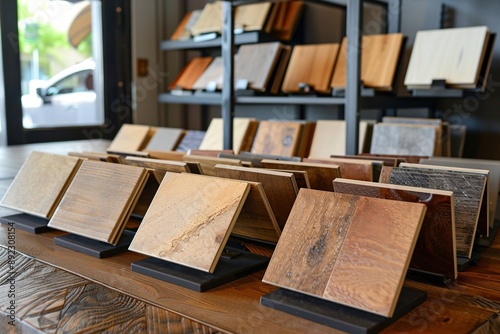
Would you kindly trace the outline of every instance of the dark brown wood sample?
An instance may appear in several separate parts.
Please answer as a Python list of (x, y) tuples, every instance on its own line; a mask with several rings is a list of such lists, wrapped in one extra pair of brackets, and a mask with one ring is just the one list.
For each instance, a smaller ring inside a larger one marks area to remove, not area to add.
[(179, 89), (188, 90), (192, 90), (195, 83), (202, 74), (207, 68), (213, 60), (213, 57), (199, 57), (191, 59), (188, 63), (177, 77), (172, 83), (169, 88), (169, 90)]
[(261, 121), (258, 128), (251, 151), (251, 153), (292, 157), (297, 155), (301, 138), (303, 126), (302, 122), (288, 121), (278, 121), (269, 120), (265, 121)]
[(270, 29), (272, 35), (281, 40), (287, 41), (290, 40), (294, 33), (303, 10), (304, 5), (303, 1), (289, 1), (285, 2), (280, 2), (275, 4), (278, 6), (277, 11)]
[(183, 160), (190, 163), (199, 163), (201, 170), (200, 169), (202, 175), (216, 176), (215, 166), (218, 164), (222, 164), (236, 166), (242, 166), (242, 162), (240, 160), (232, 159), (228, 159), (208, 156), (192, 155), (183, 155)]
[(443, 171), (403, 168), (398, 167), (393, 169), (391, 173), (390, 183), (418, 187), (452, 191), (454, 195), (454, 202), (456, 234), (456, 240), (457, 254), (463, 257), (470, 258), (477, 226), (477, 223), (482, 196), (486, 182), (486, 177), (482, 175), (449, 172)]
[(0, 203), (1, 206), (16, 210), (36, 216), (44, 218), (51, 218), (62, 197), (78, 169), (82, 161), (80, 158), (33, 151), (25, 162), (8, 188)]
[(281, 43), (277, 42), (270, 43), (266, 43), (242, 45), (239, 49), (235, 63), (234, 74), (235, 83), (239, 80), (248, 80), (249, 88), (258, 91), (263, 92), (267, 90), (271, 74), (278, 60), (281, 49)]
[(293, 48), (292, 54), (282, 86), (283, 93), (295, 93), (300, 91), (299, 83), (309, 84), (316, 92), (328, 94), (331, 90), (329, 86), (339, 48), (339, 44), (314, 44), (312, 45), (298, 45)]
[(338, 166), (330, 164), (326, 164), (309, 162), (290, 162), (265, 159), (261, 161), (263, 167), (277, 169), (300, 170), (307, 171), (309, 182), (312, 189), (331, 191), (333, 190), (331, 182), (340, 176), (340, 170)]
[(427, 209), (414, 252), (410, 263), (410, 267), (428, 272), (441, 274), (450, 279), (455, 279), (457, 275), (454, 207), (453, 192), (438, 190), (362, 181), (338, 178), (332, 182), (336, 192), (371, 197), (425, 204)]
[(272, 94), (279, 94), (281, 88), (292, 51), (292, 47), (288, 45), (282, 45), (281, 51), (278, 59), (274, 76), (271, 78), (272, 82), (269, 91)]
[(215, 166), (216, 175), (219, 177), (257, 182), (261, 183), (263, 187), (280, 228), (283, 228), (294, 203), (298, 192), (298, 188), (295, 180), (293, 174), (289, 173), (272, 171), (263, 169), (242, 167), (221, 165)]
[[(262, 281), (278, 286), (386, 316), (391, 316), (401, 288), (412, 251), (426, 210), (423, 204), (399, 202), (314, 190), (301, 189), (297, 199), (264, 277)], [(365, 304), (359, 293), (366, 294)], [(350, 263), (356, 263), (356, 267), (351, 267)]]
[(318, 163), (338, 165), (341, 177), (345, 178), (354, 179), (365, 181), (374, 181), (374, 168), (373, 161), (369, 160), (344, 159), (340, 158), (319, 158), (311, 157), (302, 160), (305, 162)]
[(50, 227), (108, 243), (116, 245), (122, 233), (126, 223), (146, 183), (148, 176), (147, 169), (139, 167), (91, 161), (84, 161), (72, 181), (48, 225)]

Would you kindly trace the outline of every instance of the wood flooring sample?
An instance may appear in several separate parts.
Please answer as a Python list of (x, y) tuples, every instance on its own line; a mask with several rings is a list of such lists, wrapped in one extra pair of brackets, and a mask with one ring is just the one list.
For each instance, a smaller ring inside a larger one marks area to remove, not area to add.
[(214, 59), (202, 74), (198, 78), (195, 82), (192, 87), (195, 90), (205, 90), (208, 84), (215, 83), (217, 89), (221, 89), (223, 80), (222, 73), (223, 70), (222, 59), (221, 57), (215, 57)]
[(187, 130), (183, 138), (180, 143), (176, 149), (176, 151), (184, 152), (188, 152), (191, 149), (198, 149), (206, 133), (205, 131), (191, 130)]
[(266, 2), (264, 3), (258, 3), (238, 6), (235, 10), (234, 20), (235, 28), (242, 28), (246, 31), (264, 30), (263, 29), (271, 7), (271, 2)]
[(133, 151), (141, 151), (146, 145), (150, 138), (151, 134), (151, 128), (145, 125), (129, 124), (123, 124), (122, 126), (106, 151), (110, 152)]
[(391, 174), (390, 183), (418, 187), (445, 190), (453, 192), (454, 196), (455, 211), (456, 241), (457, 254), (463, 257), (470, 258), (475, 235), (482, 196), (486, 182), (486, 178), (482, 175), (464, 174), (442, 171), (438, 171), (408, 168), (399, 168), (392, 169)]
[(218, 164), (222, 164), (236, 166), (241, 166), (242, 164), (241, 160), (233, 159), (220, 158), (216, 157), (195, 155), (185, 155), (182, 160), (191, 163), (199, 163), (201, 170), (201, 174), (206, 175), (212, 176), (216, 176), (215, 166)]
[(188, 90), (192, 90), (195, 83), (211, 63), (214, 57), (198, 57), (192, 59), (183, 69), (176, 79), (172, 83), (169, 88), (170, 90), (179, 89)]
[(366, 181), (374, 181), (374, 168), (373, 161), (369, 160), (346, 159), (340, 158), (321, 158), (311, 157), (303, 160), (305, 162), (315, 163), (330, 164), (337, 165), (339, 168), (341, 177), (346, 178), (359, 180)]
[(265, 159), (261, 161), (263, 167), (267, 168), (289, 170), (299, 170), (306, 171), (309, 180), (310, 186), (313, 189), (329, 191), (333, 191), (332, 181), (340, 176), (340, 170), (338, 166), (330, 164), (326, 164), (307, 162), (293, 162)]
[(55, 210), (68, 186), (72, 180), (82, 161), (80, 158), (52, 154), (33, 151), (25, 162), (10, 185), (0, 204), (2, 206), (43, 218), (50, 218)]
[(410, 155), (431, 156), (435, 155), (437, 135), (437, 130), (435, 126), (429, 125), (394, 124), (379, 123), (374, 126), (370, 154), (376, 154), (399, 155)]
[(244, 182), (190, 174), (179, 174), (167, 173), (129, 248), (133, 251), (207, 272), (213, 272), (233, 227), (249, 192), (249, 185)]
[[(403, 43), (403, 33), (390, 34), (368, 35), (362, 37), (361, 79), (365, 87), (374, 88), (380, 90), (389, 91), (393, 89), (394, 80), (399, 59)], [(331, 83), (331, 88), (344, 88), (346, 85), (347, 38), (343, 38), (341, 47), (336, 65), (334, 71)]]
[[(274, 285), (386, 316), (391, 316), (399, 295), (409, 261), (425, 212), (425, 206), (421, 204), (392, 201), (314, 190), (301, 189), (281, 237), (264, 276), (263, 281)], [(351, 267), (350, 263), (356, 263), (356, 267)], [(362, 292), (366, 298), (359, 295)]]
[(310, 45), (298, 45), (294, 47), (282, 87), (283, 93), (290, 93), (299, 92), (299, 83), (304, 83), (313, 87), (316, 92), (327, 94), (331, 91), (330, 82), (339, 49), (339, 44), (314, 44)]
[(181, 21), (170, 38), (172, 40), (187, 40), (191, 38), (191, 30), (198, 20), (202, 12), (202, 8), (198, 10), (194, 10), (190, 12), (186, 13), (186, 14)]
[(410, 267), (428, 272), (445, 275), (448, 279), (455, 279), (457, 275), (454, 208), (453, 193), (449, 191), (445, 191), (389, 184), (362, 181), (339, 178), (333, 181), (335, 192), (378, 198), (425, 204), (427, 208), (418, 240), (410, 263)]
[(298, 188), (292, 173), (279, 172), (262, 169), (222, 165), (215, 166), (216, 176), (223, 178), (228, 178), (238, 180), (243, 180), (255, 182), (260, 182), (266, 194), (279, 226), (282, 230), (295, 201), (298, 192)]
[(274, 21), (270, 28), (272, 35), (281, 40), (288, 41), (292, 38), (297, 26), (304, 7), (304, 1), (288, 1), (286, 2), (280, 2), (275, 4), (280, 7), (277, 10)]
[(115, 245), (119, 240), (129, 216), (143, 189), (148, 177), (147, 169), (139, 167), (90, 161), (84, 161), (74, 178), (50, 221), (48, 226), (57, 229)]
[(281, 49), (281, 43), (277, 42), (270, 43), (266, 43), (242, 45), (238, 51), (238, 55), (235, 62), (234, 76), (236, 82), (241, 79), (248, 80), (251, 89), (262, 92), (267, 90), (271, 74), (278, 60)]
[(222, 29), (222, 1), (217, 1), (212, 3), (206, 3), (198, 19), (191, 29), (191, 35), (196, 36), (202, 34), (214, 32), (220, 33)]
[[(237, 117), (233, 119), (233, 149), (236, 155), (241, 151), (246, 151), (250, 150), (253, 141), (258, 127), (258, 121), (252, 118), (239, 118)], [(200, 150), (223, 150), (223, 122), (222, 118), (213, 118), (199, 147)]]
[(175, 150), (183, 136), (184, 132), (184, 129), (175, 128), (157, 127), (154, 134), (147, 145), (145, 149), (146, 151), (150, 150), (157, 151), (171, 151)]
[(290, 157), (294, 156), (298, 153), (301, 137), (303, 125), (301, 122), (287, 121), (279, 121), (268, 120), (260, 122), (252, 147), (251, 153), (273, 155)]
[(447, 84), (452, 87), (465, 88), (475, 88), (477, 84), (479, 72), (480, 71), (489, 34), (487, 26), (445, 29), (421, 31), (417, 32), (404, 82), (407, 87), (421, 87), (426, 88), (430, 87), (434, 79), (438, 79), (445, 80)]

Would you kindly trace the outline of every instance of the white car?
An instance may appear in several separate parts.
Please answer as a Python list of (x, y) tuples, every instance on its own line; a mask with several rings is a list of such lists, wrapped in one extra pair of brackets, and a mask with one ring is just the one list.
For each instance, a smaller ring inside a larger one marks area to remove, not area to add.
[(88, 59), (80, 63), (71, 66), (57, 74), (48, 80), (36, 83), (38, 87), (35, 89), (30, 89), (30, 93), (22, 96), (23, 116), (23, 124), (24, 128), (36, 128), (91, 125), (97, 125), (102, 124), (102, 116), (98, 113), (96, 105), (96, 93), (94, 90), (94, 80), (93, 75), (95, 67), (95, 63), (93, 59)]

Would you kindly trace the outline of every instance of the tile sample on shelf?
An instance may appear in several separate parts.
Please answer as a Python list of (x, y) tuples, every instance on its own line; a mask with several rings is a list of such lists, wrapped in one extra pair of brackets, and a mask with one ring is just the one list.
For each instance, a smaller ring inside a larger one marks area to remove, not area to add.
[(245, 201), (250, 187), (246, 182), (189, 174), (183, 174), (167, 173), (129, 248), (130, 250), (164, 260), (211, 273), (214, 271), (221, 254)]
[(146, 169), (140, 167), (105, 163), (93, 161), (84, 161), (79, 169), (51, 219), (48, 226), (53, 228), (115, 245), (117, 244), (129, 217), (148, 179), (148, 173)]
[(397, 167), (392, 169), (390, 176), (390, 183), (416, 187), (436, 189), (452, 191), (454, 196), (455, 225), (456, 245), (458, 256), (470, 258), (472, 253), (472, 248), (476, 231), (479, 211), (486, 182), (486, 178), (481, 175), (467, 174), (463, 174), (451, 172)]
[[(365, 87), (373, 88), (378, 90), (389, 91), (393, 90), (395, 76), (403, 44), (404, 36), (399, 32), (394, 34), (388, 34), (366, 35), (362, 37), (361, 79)], [(345, 88), (346, 82), (347, 38), (344, 36), (331, 82), (331, 88)]]
[(187, 40), (191, 38), (191, 29), (200, 17), (202, 10), (201, 9), (197, 10), (194, 10), (185, 14), (185, 15), (169, 39), (173, 40)]
[(300, 91), (299, 84), (306, 84), (310, 86), (318, 93), (328, 94), (331, 90), (330, 83), (339, 48), (339, 44), (322, 44), (298, 45), (293, 48), (292, 53), (282, 86), (283, 93), (296, 93)]
[(245, 31), (258, 31), (263, 30), (269, 13), (272, 5), (269, 1), (264, 3), (258, 3), (243, 5), (236, 7), (234, 17), (234, 21), (235, 29), (241, 28)]
[(278, 7), (277, 12), (272, 23), (268, 29), (272, 35), (279, 39), (279, 40), (288, 41), (290, 40), (295, 32), (297, 26), (303, 11), (304, 5), (304, 1), (288, 1), (286, 2), (281, 2), (274, 4)]
[(256, 182), (260, 182), (266, 194), (279, 226), (282, 230), (295, 201), (298, 192), (298, 188), (296, 182), (292, 173), (272, 171), (263, 169), (222, 165), (215, 166), (216, 176), (223, 178)]
[[(233, 149), (236, 155), (241, 151), (249, 151), (252, 145), (259, 123), (258, 121), (252, 118), (243, 118), (235, 117), (233, 120)], [(213, 118), (199, 147), (200, 150), (223, 150), (223, 118)]]
[(458, 88), (476, 88), (478, 81), (479, 72), (485, 55), (485, 50), (490, 34), (486, 26), (419, 31), (417, 32), (404, 83), (409, 88), (429, 88), (434, 80), (445, 80), (447, 85)]
[(195, 82), (192, 87), (195, 90), (206, 90), (208, 86), (213, 85), (215, 90), (215, 88), (220, 90), (222, 87), (222, 83), (223, 79), (222, 74), (223, 70), (222, 59), (221, 57), (215, 57), (214, 59), (205, 70), (198, 78)]
[(374, 181), (374, 163), (377, 162), (381, 166), (383, 163), (379, 161), (365, 160), (352, 159), (340, 158), (321, 158), (311, 157), (303, 160), (305, 162), (328, 164), (332, 164), (338, 166), (340, 170), (340, 176), (344, 178), (354, 179), (358, 180), (367, 181)]
[(2, 199), (0, 205), (4, 207), (16, 210), (39, 217), (46, 218), (51, 218), (56, 208), (82, 162), (80, 158), (33, 151), (26, 160), (10, 185)]
[[(385, 316), (390, 317), (397, 302), (415, 243), (422, 223), (426, 208), (424, 204), (393, 201), (314, 190), (301, 189), (295, 204), (263, 278), (263, 282)], [(360, 293), (368, 297), (363, 298)]]
[(123, 124), (113, 140), (107, 150), (109, 152), (134, 151), (141, 151), (147, 144), (152, 135), (150, 126), (133, 124)]
[(443, 122), (442, 119), (432, 118), (428, 118), (406, 117), (399, 117), (385, 116), (383, 117), (382, 118), (382, 123), (401, 124), (416, 124), (425, 125), (442, 126)]
[(208, 56), (206, 57), (198, 57), (194, 58), (189, 61), (169, 87), (169, 90), (179, 89), (186, 90), (192, 90), (195, 83), (203, 73), (208, 67), (213, 60), (213, 57)]
[(144, 150), (146, 151), (150, 150), (157, 151), (174, 151), (182, 139), (184, 135), (184, 130), (179, 128), (175, 128), (157, 127), (154, 134), (147, 145)]
[(176, 151), (182, 152), (186, 152), (190, 150), (191, 149), (198, 149), (206, 133), (205, 131), (193, 130), (187, 130), (183, 138), (178, 146), (177, 145)]
[(251, 153), (260, 154), (265, 154), (291, 157), (297, 155), (299, 148), (304, 123), (293, 121), (264, 120), (266, 121), (260, 121), (251, 150)]
[(309, 180), (310, 186), (313, 189), (329, 191), (333, 191), (332, 181), (340, 176), (340, 170), (338, 166), (330, 164), (326, 164), (309, 162), (298, 162), (280, 161), (268, 159), (265, 159), (261, 161), (264, 168), (296, 170), (301, 170), (306, 171)]
[(374, 126), (370, 154), (406, 155), (429, 156), (435, 155), (438, 136), (438, 130), (436, 126), (428, 125), (393, 124), (379, 123)]
[(269, 93), (276, 95), (281, 91), (281, 88), (292, 51), (292, 47), (288, 45), (282, 45), (275, 71), (271, 78), (271, 82), (269, 88)]
[(427, 209), (418, 239), (410, 263), (411, 268), (444, 275), (449, 279), (455, 279), (457, 275), (457, 269), (455, 233), (455, 225), (453, 192), (439, 190), (380, 183), (362, 181), (339, 178), (333, 181), (335, 192), (376, 198), (426, 204)]
[(239, 48), (235, 62), (234, 74), (235, 86), (238, 80), (247, 80), (249, 84), (249, 89), (263, 92), (267, 90), (270, 78), (280, 54), (282, 46), (280, 42), (272, 42), (270, 43), (264, 43), (243, 45)]
[(195, 36), (203, 34), (215, 32), (220, 33), (222, 29), (222, 21), (223, 23), (222, 14), (222, 1), (216, 1), (212, 3), (206, 3), (204, 7), (201, 12), (199, 17), (195, 24), (191, 28), (191, 35)]
[(230, 159), (214, 157), (207, 156), (193, 155), (183, 155), (183, 161), (191, 163), (199, 163), (201, 170), (201, 174), (211, 176), (216, 176), (216, 172), (215, 167), (218, 164), (222, 164), (236, 166), (242, 166), (241, 160), (234, 159)]

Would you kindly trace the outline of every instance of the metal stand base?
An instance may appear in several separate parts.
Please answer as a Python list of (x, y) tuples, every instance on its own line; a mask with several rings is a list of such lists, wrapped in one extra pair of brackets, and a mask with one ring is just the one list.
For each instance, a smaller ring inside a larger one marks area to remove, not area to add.
[(135, 233), (131, 231), (125, 230), (116, 246), (92, 239), (73, 234), (69, 234), (62, 236), (54, 237), (55, 244), (72, 250), (98, 258), (104, 258), (126, 252), (131, 243)]
[(18, 214), (2, 217), (0, 217), (0, 223), (5, 224), (9, 224), (14, 223), (14, 227), (34, 234), (38, 234), (52, 230), (51, 228), (47, 226), (49, 220), (45, 218), (42, 218), (31, 215), (24, 213), (20, 213), (22, 214)]

